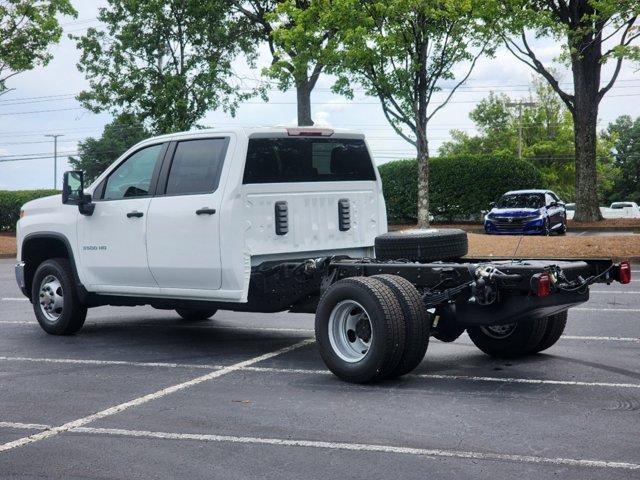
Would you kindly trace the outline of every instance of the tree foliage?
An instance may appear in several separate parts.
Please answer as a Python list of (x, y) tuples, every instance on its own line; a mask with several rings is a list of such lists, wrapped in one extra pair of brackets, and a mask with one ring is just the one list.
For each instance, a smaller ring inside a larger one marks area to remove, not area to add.
[(222, 108), (234, 115), (238, 100), (246, 98), (249, 94), (240, 92), (238, 83), (233, 81), (234, 76), (231, 63), (241, 51), (251, 51), (252, 39), (248, 34), (244, 20), (231, 15), (230, 0), (201, 0), (196, 2), (179, 0), (108, 0), (108, 6), (99, 9), (98, 19), (107, 26), (101, 30), (90, 28), (84, 36), (75, 37), (81, 56), (78, 67), (89, 80), (90, 88), (79, 95), (79, 99), (85, 107), (95, 112), (108, 111), (112, 113), (131, 112), (150, 124), (155, 134), (189, 129), (196, 125), (208, 110)]
[[(490, 202), (497, 200), (504, 192), (515, 189), (542, 188), (544, 184), (540, 171), (529, 162), (517, 160), (516, 158), (475, 155), (432, 158), (429, 165), (431, 181), (430, 185), (431, 211), (437, 221), (479, 220), (481, 210), (489, 208)], [(415, 159), (393, 161), (379, 166), (389, 220), (394, 223), (413, 222), (417, 221), (418, 180), (415, 174), (417, 163)]]
[[(575, 152), (572, 116), (564, 104), (546, 82), (536, 79), (533, 84), (534, 90), (525, 103), (536, 104), (523, 106), (521, 119), (513, 106), (517, 101), (507, 95), (490, 93), (488, 97), (479, 102), (469, 115), (479, 133), (475, 136), (459, 130), (451, 131), (451, 140), (443, 143), (438, 151), (441, 156), (465, 156), (477, 154), (502, 157), (517, 157), (520, 121), (522, 130), (523, 159), (535, 165), (543, 175), (544, 187), (554, 190), (564, 200), (571, 201), (575, 200)], [(612, 146), (609, 137), (603, 135), (598, 138), (597, 146), (599, 199), (604, 201), (613, 187), (612, 181), (618, 175), (610, 153)]]
[[(573, 116), (576, 154), (576, 182), (577, 205), (575, 219), (583, 221), (593, 221), (601, 218), (597, 195), (597, 118), (599, 103), (616, 82), (624, 59), (640, 60), (640, 49), (636, 41), (640, 36), (640, 26), (637, 19), (640, 14), (640, 2), (636, 0), (493, 0), (487, 9), (491, 23), (513, 55), (542, 76), (560, 97)], [(554, 40), (564, 48), (559, 59), (570, 66), (573, 79), (573, 90), (568, 90), (562, 86), (556, 73), (544, 64), (530, 36), (538, 39), (542, 37)], [(612, 75), (601, 84), (602, 66), (611, 61), (614, 65)]]
[(633, 201), (640, 204), (640, 116), (634, 120), (629, 116), (624, 115), (618, 118), (608, 126), (604, 135), (611, 143), (613, 147), (613, 163), (617, 170), (617, 175), (608, 191), (607, 201)]
[(310, 96), (327, 63), (327, 57), (332, 55), (337, 46), (333, 31), (319, 21), (326, 8), (331, 8), (331, 2), (327, 0), (236, 0), (236, 9), (250, 21), (256, 35), (268, 44), (272, 59), (271, 65), (263, 70), (265, 76), (276, 81), (279, 89), (283, 91), (295, 86), (297, 97), (298, 124), (302, 126), (313, 125), (311, 110)]
[(69, 162), (75, 169), (84, 171), (86, 180), (91, 183), (115, 160), (133, 145), (149, 137), (151, 133), (146, 130), (143, 124), (135, 115), (128, 113), (119, 114), (111, 123), (106, 125), (100, 138), (88, 138), (80, 142), (78, 147), (79, 155), (75, 157), (70, 157)]
[[(330, 71), (339, 76), (334, 90), (353, 97), (353, 83), (362, 85), (366, 93), (379, 99), (385, 116), (397, 134), (416, 147), (418, 160), (419, 202), (419, 226), (428, 226), (429, 201), (428, 196), (428, 165), (429, 157), (427, 126), (435, 114), (443, 108), (459, 86), (468, 78), (478, 58), (489, 51), (485, 32), (476, 14), (482, 3), (474, 0), (391, 0), (386, 2), (349, 0), (333, 0), (320, 19), (325, 28), (336, 32), (336, 38), (340, 45), (331, 61)], [(466, 68), (466, 73), (456, 78), (453, 70), (457, 67)], [(449, 92), (436, 102), (435, 96), (446, 87)]]
[(68, 0), (0, 0), (0, 94), (6, 90), (6, 81), (21, 72), (33, 69), (36, 65), (46, 65), (51, 59), (51, 55), (47, 48), (60, 40), (62, 29), (57, 19), (58, 15), (76, 16), (76, 11)]

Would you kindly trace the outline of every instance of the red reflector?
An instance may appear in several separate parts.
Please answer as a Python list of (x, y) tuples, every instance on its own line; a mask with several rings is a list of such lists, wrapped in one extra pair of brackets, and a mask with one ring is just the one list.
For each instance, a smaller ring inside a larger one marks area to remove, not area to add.
[(551, 292), (551, 281), (550, 277), (547, 273), (543, 273), (538, 276), (537, 290), (536, 292), (537, 296), (542, 297), (548, 296)]
[(631, 279), (631, 267), (629, 262), (625, 261), (620, 263), (618, 279), (621, 284), (626, 284), (630, 283)]

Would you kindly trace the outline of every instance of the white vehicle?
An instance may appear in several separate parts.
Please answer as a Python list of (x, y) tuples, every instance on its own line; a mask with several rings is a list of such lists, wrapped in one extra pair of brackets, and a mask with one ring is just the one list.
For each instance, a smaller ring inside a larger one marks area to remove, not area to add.
[(640, 208), (637, 203), (633, 202), (628, 202), (613, 202), (607, 211), (602, 213), (605, 218), (640, 218)]
[(88, 308), (101, 305), (148, 305), (162, 309), (174, 309), (186, 320), (209, 318), (219, 309), (266, 312), (289, 311), (316, 313), (316, 336), (323, 359), (335, 374), (348, 381), (365, 382), (400, 376), (412, 370), (424, 357), (430, 335), (453, 342), (465, 329), (479, 348), (493, 356), (519, 356), (544, 350), (555, 343), (564, 329), (567, 308), (588, 300), (588, 285), (594, 282), (630, 281), (629, 262), (593, 261), (518, 261), (460, 260), (467, 252), (467, 234), (458, 230), (431, 230), (388, 234), (381, 181), (362, 134), (313, 128), (263, 128), (253, 129), (204, 130), (150, 138), (127, 151), (85, 190), (82, 172), (66, 172), (62, 194), (24, 204), (17, 227), (18, 259), (16, 276), (19, 287), (31, 301), (40, 326), (50, 334), (73, 334), (82, 327)]

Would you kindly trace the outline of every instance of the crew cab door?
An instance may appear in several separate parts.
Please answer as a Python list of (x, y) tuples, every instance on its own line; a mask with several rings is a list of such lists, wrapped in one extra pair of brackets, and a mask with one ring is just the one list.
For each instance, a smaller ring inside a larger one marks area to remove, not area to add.
[(147, 293), (158, 287), (148, 267), (145, 237), (146, 233), (146, 217), (159, 172), (160, 162), (167, 146), (165, 142), (141, 148), (130, 155), (115, 168), (98, 186), (93, 193), (95, 208), (92, 216), (78, 216), (78, 249), (85, 282), (92, 291), (119, 293)]
[(172, 143), (161, 171), (157, 195), (151, 201), (148, 213), (148, 224), (147, 251), (150, 269), (163, 294), (187, 297), (206, 297), (206, 291), (216, 290), (221, 288), (220, 221), (220, 209), (222, 201), (223, 189), (219, 183), (226, 154), (229, 149), (230, 136), (221, 136), (183, 140)]

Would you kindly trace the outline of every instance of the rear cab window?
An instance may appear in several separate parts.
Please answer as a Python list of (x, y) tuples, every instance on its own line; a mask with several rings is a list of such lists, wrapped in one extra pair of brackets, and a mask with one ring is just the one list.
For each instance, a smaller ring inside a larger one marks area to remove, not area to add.
[(376, 181), (375, 169), (363, 139), (320, 138), (310, 137), (278, 138), (249, 138), (248, 150), (243, 180), (244, 184), (305, 182), (368, 181)]

